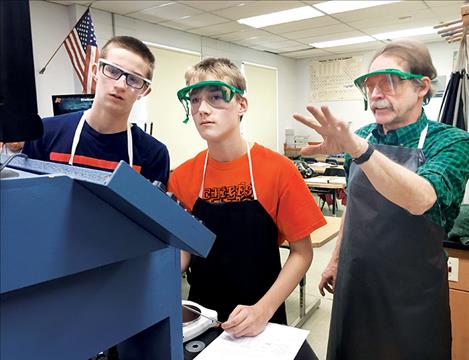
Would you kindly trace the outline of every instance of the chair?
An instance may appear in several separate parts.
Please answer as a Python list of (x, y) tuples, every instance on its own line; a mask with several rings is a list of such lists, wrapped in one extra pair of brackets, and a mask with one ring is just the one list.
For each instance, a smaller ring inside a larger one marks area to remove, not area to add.
[[(322, 201), (321, 207), (321, 211), (322, 211), (326, 202), (326, 198), (328, 195), (332, 195), (332, 198), (334, 202), (333, 206), (333, 210), (338, 208), (337, 200), (336, 189), (315, 189), (313, 192), (318, 195), (323, 202)], [(345, 171), (343, 168), (329, 167), (327, 168), (326, 168), (323, 175), (326, 176), (338, 176), (345, 177)]]
[(326, 157), (325, 162), (332, 165), (339, 165), (338, 161), (336, 159), (327, 158)]
[(326, 176), (340, 176), (344, 177), (346, 176), (345, 171), (343, 168), (329, 167), (327, 168), (326, 168), (323, 175)]
[(306, 162), (311, 164), (314, 163), (319, 162), (313, 157), (305, 157), (302, 159)]

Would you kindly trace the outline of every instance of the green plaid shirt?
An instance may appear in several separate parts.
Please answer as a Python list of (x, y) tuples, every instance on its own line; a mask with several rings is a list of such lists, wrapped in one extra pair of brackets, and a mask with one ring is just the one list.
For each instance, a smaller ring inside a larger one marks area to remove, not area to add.
[[(398, 129), (389, 131), (385, 135), (381, 125), (375, 123), (364, 126), (355, 132), (359, 136), (365, 138), (372, 132), (369, 142), (375, 144), (382, 144), (413, 148), (417, 147), (421, 132), (428, 123), (428, 131), (424, 145), (422, 149), (426, 160), (416, 173), (429, 181), (433, 186), (437, 195), (437, 201), (432, 208), (427, 211), (425, 215), (444, 228), (446, 232), (450, 231), (459, 212), (459, 208), (462, 201), (469, 176), (469, 133), (448, 125), (428, 120), (423, 110), (417, 122)], [(347, 153), (345, 163), (347, 174), (350, 164), (351, 158)]]

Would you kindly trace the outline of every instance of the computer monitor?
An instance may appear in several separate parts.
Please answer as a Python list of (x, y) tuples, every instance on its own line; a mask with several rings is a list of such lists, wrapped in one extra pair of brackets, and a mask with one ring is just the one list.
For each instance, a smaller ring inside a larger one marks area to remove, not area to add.
[(89, 109), (92, 105), (94, 94), (70, 94), (66, 95), (52, 95), (53, 111), (54, 115), (59, 115), (71, 112), (81, 111)]

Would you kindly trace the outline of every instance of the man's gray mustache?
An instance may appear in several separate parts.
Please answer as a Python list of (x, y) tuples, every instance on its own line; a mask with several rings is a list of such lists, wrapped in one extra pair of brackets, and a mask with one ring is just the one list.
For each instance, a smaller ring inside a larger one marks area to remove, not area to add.
[(379, 100), (372, 103), (371, 104), (371, 110), (375, 110), (378, 108), (382, 109), (385, 108), (392, 108), (392, 106), (389, 101), (385, 100)]

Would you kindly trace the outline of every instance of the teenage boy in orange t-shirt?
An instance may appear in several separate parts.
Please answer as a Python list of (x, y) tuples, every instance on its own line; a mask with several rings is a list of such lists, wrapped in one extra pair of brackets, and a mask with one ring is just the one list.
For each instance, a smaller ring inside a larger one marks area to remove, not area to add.
[[(313, 253), (309, 234), (326, 223), (304, 181), (294, 165), (289, 159), (256, 143), (251, 144), (242, 138), (240, 132), (240, 122), (248, 107), (247, 99), (243, 95), (246, 88), (246, 80), (237, 67), (230, 60), (222, 58), (207, 58), (190, 68), (185, 75), (187, 86), (178, 92), (178, 97), (185, 107), (188, 116), (190, 112), (200, 135), (207, 142), (208, 148), (177, 168), (170, 177), (169, 188), (217, 237), (206, 260), (182, 251), (181, 264), (182, 271), (190, 270), (188, 279), (190, 284), (189, 299), (209, 308), (217, 310), (223, 328), (235, 337), (254, 336), (263, 331), (268, 321), (286, 324), (286, 316), (284, 302), (297, 285), (311, 264)], [(284, 240), (288, 240), (290, 253), (283, 267), (280, 262), (279, 246)]]

